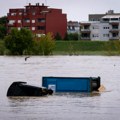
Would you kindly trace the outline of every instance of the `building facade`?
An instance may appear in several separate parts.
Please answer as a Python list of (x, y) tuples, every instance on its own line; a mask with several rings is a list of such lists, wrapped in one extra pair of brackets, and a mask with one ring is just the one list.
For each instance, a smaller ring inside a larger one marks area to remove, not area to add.
[(103, 15), (102, 14), (98, 14), (97, 16), (97, 14), (89, 16), (89, 21), (87, 22), (81, 22), (80, 24), (81, 28), (80, 32), (81, 30), (81, 39), (86, 40), (99, 40), (103, 41), (114, 40), (119, 40), (120, 38), (120, 13), (114, 13), (114, 11), (110, 10), (112, 11), (108, 11), (108, 13)]
[(31, 30), (32, 32), (33, 33), (37, 35), (37, 36), (41, 36), (43, 34), (47, 34), (49, 32), (53, 33), (54, 37), (58, 32), (60, 34), (63, 39), (64, 37), (67, 32), (67, 15), (62, 13), (62, 9), (59, 9), (49, 8), (43, 4), (41, 5), (38, 4), (40, 3), (36, 3), (36, 5), (32, 5), (29, 3), (30, 4), (24, 7), (26, 8), (10, 9), (9, 8), (9, 13), (7, 14), (8, 24), (7, 22), (8, 33), (10, 32), (11, 28), (17, 28), (19, 31), (22, 28), (27, 28)]
[(68, 35), (70, 33), (78, 33), (80, 31), (79, 27), (80, 29), (80, 25), (78, 21), (68, 21), (67, 24), (67, 31)]

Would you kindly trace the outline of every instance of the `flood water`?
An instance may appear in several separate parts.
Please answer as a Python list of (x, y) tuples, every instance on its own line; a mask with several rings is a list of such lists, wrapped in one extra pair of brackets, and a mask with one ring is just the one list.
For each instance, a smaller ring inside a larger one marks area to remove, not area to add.
[[(32, 56), (26, 61), (23, 59), (26, 57), (13, 57), (1, 56), (0, 59), (0, 120), (119, 120), (120, 110), (120, 57), (114, 56), (115, 57), (99, 56), (54, 56), (46, 57), (36, 56)], [(60, 76), (83, 77), (96, 77), (101, 76), (101, 82), (106, 88), (106, 92), (96, 93), (58, 93), (51, 96), (39, 97), (24, 97), (18, 98), (20, 97), (10, 98), (6, 97), (7, 90), (11, 83), (15, 81), (24, 81), (34, 85), (41, 86), (42, 76)]]

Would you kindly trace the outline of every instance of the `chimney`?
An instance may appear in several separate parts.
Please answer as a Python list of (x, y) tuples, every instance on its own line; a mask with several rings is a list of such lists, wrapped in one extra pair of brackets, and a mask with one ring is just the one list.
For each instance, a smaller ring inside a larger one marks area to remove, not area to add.
[(36, 6), (39, 6), (39, 3), (36, 3)]
[(110, 10), (106, 13), (110, 15), (113, 14), (114, 14), (114, 10)]
[(31, 3), (29, 3), (29, 6), (31, 6)]

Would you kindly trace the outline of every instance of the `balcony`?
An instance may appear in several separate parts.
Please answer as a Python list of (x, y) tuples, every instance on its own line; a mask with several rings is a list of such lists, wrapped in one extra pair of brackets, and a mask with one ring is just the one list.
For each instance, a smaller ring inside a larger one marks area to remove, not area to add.
[(90, 33), (91, 32), (89, 28), (86, 29), (82, 28), (81, 31), (83, 33)]
[(116, 37), (111, 36), (113, 37), (110, 37), (110, 40), (120, 40), (120, 37), (116, 36)]
[(23, 26), (30, 26), (30, 22), (28, 22), (24, 21), (23, 24)]
[(90, 37), (81, 37), (81, 40), (90, 40)]
[(44, 22), (36, 22), (35, 25), (38, 26), (45, 26), (47, 24)]
[(90, 40), (90, 33), (81, 33), (81, 39), (86, 40)]
[(10, 21), (9, 23), (6, 24), (11, 27), (14, 26), (15, 26), (15, 22), (11, 23)]
[(110, 21), (108, 22), (112, 25), (119, 25), (119, 23), (120, 21)]
[(119, 31), (119, 29), (117, 28), (112, 28), (112, 30), (111, 28), (109, 32), (114, 33), (118, 33)]

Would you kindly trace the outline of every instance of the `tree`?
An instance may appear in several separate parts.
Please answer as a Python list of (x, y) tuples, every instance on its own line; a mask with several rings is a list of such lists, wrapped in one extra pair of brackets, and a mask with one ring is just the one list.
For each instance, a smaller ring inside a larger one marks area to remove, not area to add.
[(62, 39), (61, 35), (57, 32), (55, 36), (55, 39), (58, 40), (62, 40)]
[(22, 30), (12, 29), (10, 34), (9, 35), (5, 37), (5, 47), (10, 50), (11, 54), (16, 55), (23, 55), (23, 52), (26, 50), (30, 49), (32, 47), (33, 43), (33, 36), (30, 30), (24, 28), (20, 29)]
[(69, 40), (68, 35), (68, 33), (66, 33), (64, 39), (65, 40)]
[(55, 46), (55, 42), (53, 38), (51, 33), (46, 34), (48, 35), (43, 35), (39, 38), (36, 39), (34, 45), (35, 45), (34, 48), (34, 52), (35, 54), (44, 55), (48, 55), (52, 54), (53, 50)]
[(68, 39), (71, 40), (78, 40), (78, 33), (72, 33), (68, 34)]
[(5, 26), (4, 25), (0, 25), (0, 39), (3, 39), (7, 33), (7, 30)]
[(5, 25), (7, 21), (7, 17), (5, 16), (4, 16), (0, 18), (0, 24)]
[(7, 33), (7, 30), (6, 25), (7, 17), (5, 16), (3, 17), (1, 17), (0, 20), (0, 37), (2, 40)]
[(65, 40), (78, 40), (80, 36), (79, 35), (78, 33), (66, 33), (64, 39)]

